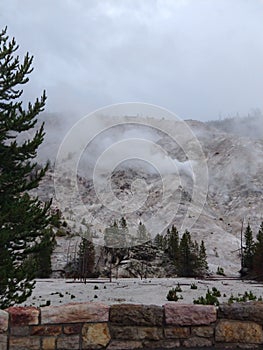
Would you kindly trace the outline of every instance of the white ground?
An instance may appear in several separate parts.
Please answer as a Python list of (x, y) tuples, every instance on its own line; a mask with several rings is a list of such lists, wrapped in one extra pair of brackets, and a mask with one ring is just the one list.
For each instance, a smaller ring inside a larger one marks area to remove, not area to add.
[[(194, 299), (205, 295), (208, 288), (216, 287), (221, 293), (222, 297), (219, 298), (220, 302), (227, 302), (231, 294), (235, 296), (242, 294), (246, 291), (251, 291), (258, 296), (263, 296), (263, 282), (262, 284), (249, 281), (243, 282), (239, 280), (226, 279), (222, 280), (203, 280), (183, 278), (154, 278), (145, 280), (135, 279), (125, 279), (113, 280), (111, 284), (108, 279), (91, 280), (86, 284), (63, 279), (37, 280), (32, 296), (23, 305), (42, 306), (49, 300), (52, 305), (59, 305), (74, 302), (84, 302), (91, 301), (102, 302), (107, 304), (128, 303), (150, 304), (161, 305), (167, 303), (166, 295), (171, 287), (176, 287), (179, 282), (183, 291), (177, 294), (184, 297), (177, 302), (186, 303), (192, 303)], [(189, 289), (192, 283), (196, 284), (199, 289)], [(222, 296), (226, 293), (226, 297)]]

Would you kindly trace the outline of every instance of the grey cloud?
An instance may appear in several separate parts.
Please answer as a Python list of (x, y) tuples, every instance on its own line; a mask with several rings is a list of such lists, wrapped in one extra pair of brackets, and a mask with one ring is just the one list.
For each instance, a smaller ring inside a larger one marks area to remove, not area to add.
[(10, 35), (16, 37), (22, 53), (28, 50), (35, 56), (34, 62), (35, 70), (31, 77), (31, 83), (24, 96), (31, 99), (40, 94), (45, 87), (48, 94), (47, 110), (73, 112), (81, 116), (97, 108), (113, 103), (132, 101), (137, 101), (156, 104), (167, 108), (183, 117), (204, 120), (217, 118), (220, 113), (224, 116), (238, 112), (242, 115), (246, 114), (253, 108), (263, 108), (262, 96), (263, 86), (263, 44), (262, 40), (263, 24), (263, 2), (259, 0), (131, 0), (126, 1), (114, 0), (97, 1), (71, 0), (38, 0), (11, 0), (0, 4), (0, 21), (8, 26)]

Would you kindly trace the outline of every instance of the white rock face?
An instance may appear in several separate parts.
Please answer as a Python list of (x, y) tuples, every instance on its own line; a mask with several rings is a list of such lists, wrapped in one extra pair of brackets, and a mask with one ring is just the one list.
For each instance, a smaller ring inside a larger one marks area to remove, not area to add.
[[(123, 215), (126, 219), (130, 228), (129, 234), (133, 235), (140, 220), (144, 222), (153, 239), (156, 232), (165, 232), (166, 228), (174, 224), (181, 233), (188, 227), (193, 237), (197, 241), (205, 240), (210, 270), (215, 272), (218, 266), (223, 267), (227, 274), (236, 274), (240, 267), (240, 259), (239, 255), (241, 222), (244, 218), (244, 225), (250, 222), (255, 235), (262, 220), (263, 206), (263, 139), (253, 139), (226, 133), (200, 122), (191, 120), (186, 122), (202, 147), (203, 159), (195, 157), (194, 143), (190, 139), (185, 139), (182, 147), (161, 132), (152, 131), (152, 141), (167, 152), (165, 157), (157, 152), (152, 159), (158, 159), (160, 167), (165, 163), (164, 170), (161, 175), (155, 172), (153, 168), (142, 161), (128, 162), (107, 173), (102, 174), (102, 180), (110, 185), (103, 188), (103, 201), (95, 190), (93, 181), (89, 176), (85, 176), (85, 161), (77, 177), (78, 188), (71, 187), (68, 178), (69, 171), (65, 164), (65, 168), (57, 179), (63, 184), (59, 202), (54, 201), (54, 205), (62, 209), (63, 215), (74, 231), (85, 230), (85, 225), (81, 224), (84, 217), (86, 223), (90, 223), (94, 234), (94, 244), (103, 244), (103, 236), (104, 228)], [(61, 237), (55, 252), (54, 265), (61, 269), (69, 254), (68, 250), (74, 251), (76, 242), (73, 238), (69, 249), (69, 241)], [(39, 189), (39, 196), (46, 199), (54, 194), (52, 187), (53, 175), (50, 171)], [(207, 183), (198, 184), (199, 172), (204, 163), (208, 170)], [(179, 122), (158, 120), (160, 126), (164, 123), (171, 129), (176, 128), (180, 129)], [(113, 202), (113, 197), (117, 204), (121, 202), (120, 209), (115, 211), (110, 207)], [(130, 205), (130, 212), (121, 209), (125, 203)], [(168, 163), (176, 167), (176, 171), (170, 171)], [(66, 199), (70, 196), (73, 213)], [(124, 132), (121, 128), (117, 133), (117, 138)], [(92, 148), (94, 152), (96, 148), (93, 143)], [(148, 139), (150, 131), (146, 132)], [(136, 117), (131, 119), (136, 122)], [(135, 129), (132, 134), (137, 134)], [(207, 192), (204, 190), (207, 184)], [(137, 205), (141, 201), (143, 205)], [(65, 197), (65, 201), (60, 200)]]

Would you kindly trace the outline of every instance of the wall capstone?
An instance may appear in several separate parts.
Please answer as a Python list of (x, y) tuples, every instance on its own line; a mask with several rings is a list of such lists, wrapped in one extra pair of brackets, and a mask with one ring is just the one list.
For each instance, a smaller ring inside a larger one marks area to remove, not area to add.
[(163, 311), (162, 307), (154, 305), (148, 305), (126, 304), (122, 304), (116, 305), (111, 306), (110, 311), (110, 322), (123, 325), (130, 326), (136, 325), (139, 326), (162, 326), (163, 322)]
[(208, 325), (216, 321), (217, 317), (217, 311), (215, 306), (205, 305), (192, 305), (182, 304), (170, 303), (164, 305), (165, 315), (165, 321), (167, 325), (189, 326), (192, 325)]
[(245, 321), (248, 320), (257, 322), (263, 324), (263, 302), (241, 302), (239, 303), (228, 304), (226, 303), (220, 305), (218, 311), (218, 317), (224, 319), (229, 319)]
[(4, 311), (5, 310), (0, 310), (0, 334), (5, 333), (7, 331), (8, 327), (8, 320), (9, 316), (8, 312)]
[(9, 313), (10, 319), (10, 325), (14, 327), (15, 326), (19, 326), (38, 325), (39, 323), (39, 311), (40, 310), (35, 307), (9, 307), (9, 308), (5, 310)]
[(97, 303), (87, 302), (89, 303), (71, 303), (66, 305), (42, 307), (41, 309), (41, 323), (44, 324), (73, 323), (86, 322), (107, 322), (109, 318), (109, 306), (103, 304)]

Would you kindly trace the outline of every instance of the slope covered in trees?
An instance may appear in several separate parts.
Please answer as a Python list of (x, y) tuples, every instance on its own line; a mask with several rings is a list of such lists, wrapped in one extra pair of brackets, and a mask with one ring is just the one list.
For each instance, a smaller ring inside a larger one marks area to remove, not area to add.
[(251, 278), (259, 280), (263, 280), (263, 222), (262, 222), (259, 229), (255, 241), (253, 234), (250, 224), (247, 225), (244, 235), (244, 243), (242, 260), (241, 275)]
[(179, 234), (175, 226), (173, 224), (172, 228), (167, 230), (167, 234), (165, 236), (157, 235), (155, 239), (155, 242), (157, 246), (165, 251), (170, 259), (173, 261), (177, 275), (187, 277), (200, 276), (205, 276), (208, 272), (208, 267), (206, 251), (204, 241), (201, 241), (200, 246), (197, 241), (193, 241), (190, 232), (186, 230), (180, 240)]

